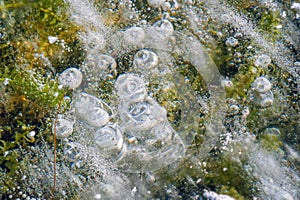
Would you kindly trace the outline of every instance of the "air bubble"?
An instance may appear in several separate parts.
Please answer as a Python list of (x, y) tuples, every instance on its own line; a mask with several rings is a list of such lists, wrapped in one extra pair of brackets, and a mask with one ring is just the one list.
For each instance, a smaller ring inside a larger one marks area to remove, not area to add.
[(272, 92), (273, 91), (269, 91), (267, 92), (258, 94), (258, 96), (256, 100), (256, 104), (261, 107), (263, 108), (268, 107), (272, 105), (274, 101), (274, 96)]
[(252, 86), (256, 92), (261, 93), (268, 92), (272, 87), (272, 85), (268, 79), (264, 77), (259, 77), (255, 79), (252, 85)]
[(119, 76), (115, 84), (115, 88), (117, 89), (118, 96), (125, 101), (138, 102), (143, 100), (147, 96), (147, 92), (146, 90), (144, 81), (139, 77), (131, 74), (125, 74)]
[(147, 0), (147, 2), (149, 5), (150, 6), (154, 8), (158, 8), (162, 6), (163, 6), (163, 5), (165, 2), (165, 0)]
[(85, 93), (80, 93), (77, 99), (76, 100), (75, 105), (76, 113), (82, 118), (89, 124), (92, 126), (97, 127), (101, 127), (107, 124), (109, 120), (109, 115), (104, 109), (104, 105), (108, 106), (101, 100), (89, 94)]
[(67, 87), (71, 89), (76, 89), (81, 84), (83, 76), (81, 72), (81, 71), (76, 68), (69, 68), (67, 69), (61, 73), (58, 79), (59, 83), (65, 87)]
[(132, 27), (128, 29), (124, 32), (124, 38), (125, 42), (129, 45), (139, 45), (144, 40), (145, 36), (145, 32), (142, 28), (138, 27)]
[(267, 54), (263, 54), (259, 56), (256, 60), (254, 64), (254, 65), (258, 67), (258, 66), (262, 67), (266, 67), (271, 64), (271, 60), (270, 56), (266, 55)]
[(226, 43), (225, 41), (226, 46), (232, 47), (236, 47), (239, 43), (237, 39), (233, 37), (229, 37), (228, 39), (227, 37)]
[(66, 119), (64, 119), (62, 115), (58, 115), (58, 117), (56, 123), (53, 123), (53, 128), (52, 132), (54, 132), (54, 127), (56, 132), (57, 137), (64, 138), (68, 137), (69, 136), (73, 133), (73, 128), (74, 122), (72, 122)]
[(66, 157), (68, 161), (73, 163), (76, 162), (80, 162), (80, 161), (82, 158), (82, 152), (81, 154), (82, 149), (82, 145), (80, 143), (74, 142), (69, 142), (65, 144), (64, 149), (64, 154)]
[(166, 110), (162, 107), (157, 104), (158, 103), (149, 97), (144, 100), (146, 101), (130, 103), (125, 103), (121, 104), (119, 108), (121, 119), (124, 122), (126, 122), (126, 126), (125, 124), (127, 130), (135, 130), (139, 131), (143, 130), (147, 130), (153, 127), (154, 126), (165, 117), (166, 117)]
[(107, 55), (101, 54), (99, 55), (90, 55), (86, 60), (86, 66), (88, 67), (86, 70), (87, 74), (86, 74), (89, 78), (91, 77), (104, 78), (105, 75), (115, 73), (117, 65), (115, 59), (112, 57)]
[(173, 35), (174, 30), (173, 26), (171, 22), (165, 19), (157, 21), (154, 25), (153, 23), (153, 27), (156, 31), (161, 37), (168, 38)]
[(113, 157), (117, 158), (117, 157), (121, 152), (124, 146), (123, 147), (124, 139), (123, 135), (121, 132), (118, 128), (113, 126), (108, 125), (104, 127), (97, 129), (95, 133), (94, 134), (94, 140), (96, 144), (101, 151), (101, 153), (106, 155), (108, 157)]
[(134, 57), (134, 61), (133, 62), (135, 66), (143, 70), (148, 70), (152, 68), (158, 64), (158, 56), (153, 52), (146, 50), (141, 50), (137, 52)]

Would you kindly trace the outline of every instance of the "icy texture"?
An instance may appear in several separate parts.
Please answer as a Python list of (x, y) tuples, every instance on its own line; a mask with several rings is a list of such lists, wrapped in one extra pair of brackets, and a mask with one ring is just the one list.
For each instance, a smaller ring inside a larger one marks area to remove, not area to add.
[(71, 89), (76, 89), (81, 84), (83, 76), (81, 72), (81, 71), (76, 68), (68, 68), (60, 74), (59, 79), (59, 83), (65, 87), (67, 87)]

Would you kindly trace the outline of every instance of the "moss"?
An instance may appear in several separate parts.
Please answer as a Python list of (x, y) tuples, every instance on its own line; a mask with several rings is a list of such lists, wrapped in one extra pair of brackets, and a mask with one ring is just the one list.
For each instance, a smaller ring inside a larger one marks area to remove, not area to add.
[(259, 26), (261, 30), (267, 33), (268, 33), (267, 36), (270, 40), (274, 42), (275, 41), (278, 39), (281, 33), (279, 26), (281, 25), (281, 20), (279, 11), (274, 11), (268, 10), (263, 13), (258, 23)]
[(269, 134), (265, 133), (260, 135), (259, 134), (258, 138), (261, 144), (265, 149), (269, 151), (274, 152), (282, 153), (281, 147), (282, 149), (283, 145), (283, 144), (281, 140), (279, 135)]

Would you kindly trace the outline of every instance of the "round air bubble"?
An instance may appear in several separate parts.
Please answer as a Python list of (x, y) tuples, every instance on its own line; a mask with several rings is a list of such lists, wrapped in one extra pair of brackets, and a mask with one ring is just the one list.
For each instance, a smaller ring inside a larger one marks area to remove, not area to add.
[(76, 142), (69, 142), (65, 144), (64, 149), (64, 153), (67, 159), (71, 162), (75, 162), (80, 160), (82, 156), (81, 155), (82, 148), (81, 144), (80, 144)]
[(266, 55), (267, 54), (263, 54), (259, 56), (256, 60), (254, 64), (255, 66), (266, 67), (269, 65), (270, 65), (271, 61), (271, 60), (270, 56)]
[(102, 154), (107, 154), (107, 156), (115, 156), (116, 160), (123, 148), (124, 140), (124, 138), (122, 134), (119, 129), (109, 125), (102, 128), (97, 129), (95, 133), (94, 134), (94, 140), (96, 144), (101, 151)]
[(166, 0), (147, 0), (147, 2), (149, 5), (150, 6), (154, 8), (158, 8), (164, 5), (165, 1)]
[(280, 130), (277, 128), (271, 127), (273, 128), (266, 128), (264, 132), (264, 134), (270, 134), (280, 136), (281, 134)]
[(146, 50), (141, 50), (137, 52), (134, 57), (134, 61), (133, 62), (135, 66), (144, 70), (147, 70), (152, 68), (158, 64), (158, 56), (153, 52)]
[(166, 37), (167, 38), (173, 35), (174, 29), (172, 23), (170, 21), (163, 19), (164, 20), (160, 20), (153, 24), (153, 28), (160, 34), (160, 36)]
[(272, 105), (273, 105), (274, 100), (274, 96), (272, 92), (273, 91), (269, 91), (265, 93), (260, 93), (258, 96), (256, 103), (259, 106), (263, 108), (268, 107)]
[(115, 60), (111, 56), (105, 55), (100, 55), (98, 59), (97, 66), (98, 69), (103, 71), (106, 70), (110, 71), (111, 72), (115, 70), (117, 65)]
[(267, 92), (271, 89), (272, 85), (268, 79), (264, 77), (259, 77), (255, 79), (252, 85), (252, 86), (256, 92), (261, 93)]
[(61, 73), (58, 79), (59, 83), (65, 87), (67, 87), (71, 89), (76, 89), (81, 84), (83, 76), (81, 72), (81, 71), (76, 68), (69, 68), (67, 69)]
[(131, 74), (125, 74), (119, 76), (115, 84), (115, 87), (117, 90), (118, 95), (122, 100), (127, 101), (135, 102), (142, 101), (147, 96), (147, 92), (146, 90), (144, 81), (139, 77)]
[(166, 110), (162, 107), (155, 101), (152, 99), (148, 97), (144, 101), (140, 102), (136, 102), (128, 104), (127, 103), (119, 105), (119, 109), (122, 121), (127, 123), (125, 124), (127, 130), (137, 131), (146, 130), (150, 129), (156, 125), (157, 123), (166, 119)]
[(145, 32), (142, 28), (138, 27), (132, 27), (128, 29), (124, 32), (124, 39), (127, 44), (132, 45), (139, 45), (144, 40), (145, 36)]
[(226, 46), (232, 47), (236, 47), (239, 43), (237, 39), (233, 37), (231, 37), (227, 38), (227, 40), (225, 42)]
[(57, 119), (55, 124), (53, 124), (53, 128), (52, 132), (54, 132), (54, 128), (55, 128), (56, 134), (56, 136), (61, 138), (65, 138), (69, 136), (73, 133), (73, 125), (74, 123), (70, 121), (65, 119), (60, 115), (58, 115), (58, 119)]
[(109, 116), (107, 112), (104, 110), (98, 107), (93, 107), (86, 112), (81, 116), (92, 126), (97, 127), (101, 127), (107, 124), (109, 120)]

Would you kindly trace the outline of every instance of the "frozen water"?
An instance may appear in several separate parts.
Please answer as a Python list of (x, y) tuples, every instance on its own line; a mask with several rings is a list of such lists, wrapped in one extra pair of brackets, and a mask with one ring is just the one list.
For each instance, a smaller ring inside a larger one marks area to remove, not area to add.
[(68, 68), (60, 74), (59, 79), (58, 79), (60, 84), (71, 89), (75, 89), (80, 86), (80, 85), (82, 81), (83, 76), (81, 72), (81, 71), (76, 68)]

